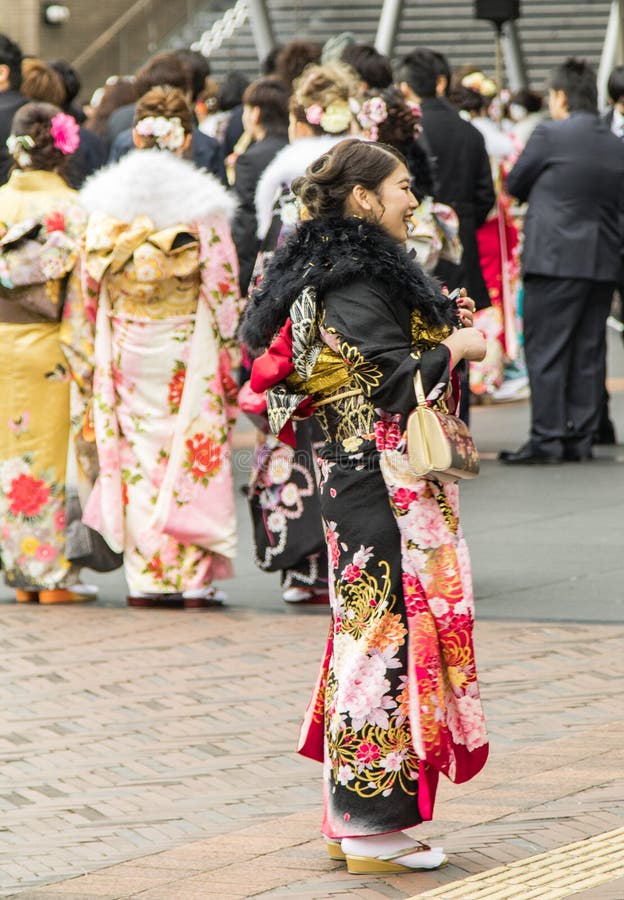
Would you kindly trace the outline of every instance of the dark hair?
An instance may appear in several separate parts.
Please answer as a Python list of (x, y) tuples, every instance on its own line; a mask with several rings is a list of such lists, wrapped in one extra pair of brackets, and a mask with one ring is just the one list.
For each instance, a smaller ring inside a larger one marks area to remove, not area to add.
[[(155, 87), (140, 98), (136, 105), (134, 115), (134, 127), (143, 119), (151, 116), (169, 119), (178, 117), (186, 135), (192, 132), (193, 126), (193, 115), (185, 94), (181, 90), (167, 85)], [(153, 136), (143, 136), (144, 148), (158, 147), (157, 139)]]
[(22, 76), (21, 91), (23, 95), (31, 100), (47, 103), (62, 107), (65, 101), (66, 92), (62, 78), (56, 70), (40, 59), (29, 57), (22, 60)]
[(346, 47), (341, 56), (341, 60), (353, 67), (362, 80), (372, 89), (383, 89), (389, 87), (393, 81), (392, 65), (388, 57), (378, 52), (374, 46), (367, 44), (353, 44)]
[(378, 141), (393, 146), (405, 155), (405, 146), (413, 140), (415, 135), (415, 129), (420, 117), (419, 107), (416, 107), (416, 114), (398, 89), (393, 87), (384, 90), (376, 91), (370, 90), (363, 96), (363, 102), (378, 96), (385, 102), (388, 117), (377, 125)]
[(136, 90), (138, 96), (142, 96), (156, 86), (169, 85), (187, 93), (190, 88), (190, 72), (188, 66), (173, 52), (161, 52), (152, 57), (136, 72)]
[(127, 78), (119, 78), (118, 80), (104, 87), (100, 101), (87, 120), (86, 127), (104, 139), (108, 139), (108, 121), (112, 113), (118, 108), (134, 103), (137, 98), (135, 82)]
[(64, 177), (70, 156), (62, 153), (55, 145), (51, 132), (51, 120), (61, 111), (57, 106), (43, 102), (29, 102), (16, 111), (12, 121), (11, 133), (17, 136), (28, 135), (34, 140), (34, 147), (27, 150), (31, 160), (31, 168), (35, 170), (54, 171)]
[(404, 81), (417, 96), (424, 99), (435, 97), (438, 77), (443, 74), (440, 70), (440, 60), (435, 52), (426, 48), (422, 48), (413, 51), (402, 58), (399, 65), (399, 81)]
[(322, 52), (322, 45), (318, 42), (294, 40), (284, 46), (278, 55), (276, 62), (276, 74), (289, 86), (301, 75), (307, 66), (320, 61)]
[[(528, 114), (538, 112), (542, 109), (543, 101), (543, 96), (539, 93), (530, 90), (526, 88), (521, 88), (513, 94), (510, 99), (510, 103), (519, 105), (526, 109)], [(622, 92), (624, 95), (624, 80), (622, 81), (623, 87)], [(621, 68), (624, 76), (624, 67)]]
[(591, 65), (584, 59), (570, 57), (552, 71), (550, 78), (549, 85), (553, 91), (563, 91), (566, 97), (568, 110), (570, 113), (575, 111), (597, 113), (597, 86), (595, 73)]
[(217, 95), (218, 108), (223, 111), (227, 111), (231, 110), (242, 103), (243, 95), (249, 83), (248, 77), (243, 73), (239, 71), (231, 71), (224, 76), (220, 83)]
[(242, 98), (243, 104), (258, 108), (260, 112), (260, 125), (266, 130), (267, 134), (276, 135), (286, 135), (288, 131), (289, 113), (288, 109), (289, 97), (289, 91), (285, 84), (276, 76), (257, 79), (246, 88)]
[(202, 53), (186, 48), (181, 48), (174, 51), (175, 55), (188, 70), (193, 103), (196, 101), (204, 88), (205, 80), (211, 73), (211, 67), (209, 61)]
[(418, 139), (418, 135), (415, 129), (419, 122), (419, 115), (415, 115), (414, 111), (397, 88), (391, 87), (382, 91), (368, 91), (363, 98), (365, 103), (367, 98), (378, 97), (384, 100), (387, 110), (387, 118), (377, 125), (378, 142), (392, 146), (405, 157), (412, 182), (412, 189), (419, 200), (426, 196), (433, 194), (434, 185), (433, 168), (426, 150)]
[(4, 65), (8, 66), (10, 72), (9, 79), (10, 87), (14, 90), (19, 90), (21, 85), (21, 65), (23, 57), (22, 51), (18, 44), (14, 42), (6, 35), (0, 33), (0, 65)]
[(624, 97), (624, 65), (619, 65), (614, 68), (610, 74), (607, 85), (608, 92), (609, 96), (613, 103), (616, 103)]
[(449, 100), (456, 109), (471, 113), (479, 114), (489, 106), (491, 99), (482, 95), (477, 91), (473, 89), (465, 87), (460, 82), (451, 87), (449, 95)]
[(451, 83), (451, 69), (447, 58), (440, 51), (431, 50), (434, 58), (434, 62), (436, 70), (436, 80), (440, 77), (444, 77), (446, 81), (445, 93), (448, 97)]
[(263, 59), (261, 63), (260, 70), (263, 76), (270, 76), (276, 74), (276, 70), (277, 58), (283, 49), (283, 45), (279, 44), (276, 44)]
[(405, 157), (393, 147), (363, 141), (352, 138), (341, 141), (317, 159), (308, 167), (304, 176), (297, 179), (292, 183), (292, 189), (313, 218), (344, 217), (347, 198), (357, 184), (376, 193), (382, 182), (402, 163), (406, 164)]
[(81, 82), (77, 72), (67, 60), (56, 60), (49, 63), (50, 67), (58, 73), (62, 80), (65, 90), (65, 97), (64, 106), (69, 106), (79, 93), (81, 86)]

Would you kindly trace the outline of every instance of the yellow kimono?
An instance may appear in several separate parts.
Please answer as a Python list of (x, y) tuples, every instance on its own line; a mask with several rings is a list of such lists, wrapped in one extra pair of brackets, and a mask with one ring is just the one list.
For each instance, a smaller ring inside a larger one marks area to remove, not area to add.
[[(65, 558), (65, 481), (70, 419), (69, 406), (69, 376), (59, 342), (59, 324), (38, 314), (35, 307), (22, 301), (27, 293), (46, 302), (58, 302), (62, 276), (23, 290), (13, 289), (7, 266), (8, 252), (4, 246), (0, 255), (0, 421), (0, 549), (6, 582), (16, 588), (29, 590), (66, 588), (78, 580), (78, 572)], [(15, 171), (0, 191), (0, 213), (1, 233), (34, 219), (41, 224), (43, 234), (54, 238), (61, 249), (52, 265), (64, 277), (76, 257), (68, 248), (77, 242), (84, 219), (75, 203), (75, 193), (57, 173), (42, 171)]]

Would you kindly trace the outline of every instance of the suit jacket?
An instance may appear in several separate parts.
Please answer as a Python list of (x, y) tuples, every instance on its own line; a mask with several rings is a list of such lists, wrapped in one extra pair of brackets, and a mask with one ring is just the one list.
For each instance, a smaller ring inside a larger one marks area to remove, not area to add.
[[(197, 167), (206, 170), (217, 177), (227, 187), (227, 181), (222, 148), (217, 140), (206, 135), (196, 127), (193, 127), (190, 157)], [(119, 133), (114, 141), (109, 154), (109, 162), (116, 162), (134, 147), (131, 128)]]
[(624, 145), (596, 114), (575, 111), (565, 120), (544, 122), (536, 128), (508, 178), (507, 187), (512, 196), (529, 203), (524, 228), (523, 274), (567, 278), (581, 278), (614, 283), (620, 275), (620, 258), (624, 235)]
[(0, 92), (0, 185), (6, 183), (9, 177), (9, 173), (14, 161), (8, 152), (6, 145), (6, 141), (10, 134), (13, 117), (16, 111), (29, 100), (17, 91), (10, 89), (5, 91)]
[(260, 176), (275, 156), (288, 142), (287, 136), (269, 135), (263, 140), (252, 144), (237, 160), (235, 169), (236, 177), (234, 189), (239, 201), (239, 206), (232, 224), (232, 235), (237, 251), (239, 260), (241, 293), (245, 295), (250, 281), (259, 246), (257, 235), (257, 219), (255, 203), (255, 193)]
[(424, 133), (435, 161), (437, 180), (436, 199), (453, 207), (459, 216), (460, 236), (464, 250), (462, 261), (459, 267), (442, 261), (435, 272), (451, 288), (465, 286), (479, 309), (490, 305), (489, 295), (483, 278), (480, 264), (476, 236), (476, 229), (483, 224), (495, 201), (490, 165), (483, 136), (474, 126), (462, 119), (445, 98), (427, 98), (422, 101), (422, 121)]

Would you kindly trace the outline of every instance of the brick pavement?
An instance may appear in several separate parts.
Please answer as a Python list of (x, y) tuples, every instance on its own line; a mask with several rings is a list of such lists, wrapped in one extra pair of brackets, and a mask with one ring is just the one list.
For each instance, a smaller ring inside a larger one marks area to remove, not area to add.
[[(409, 897), (496, 867), (624, 826), (624, 724), (621, 720), (621, 680), (624, 675), (624, 625), (481, 622), (476, 642), (492, 743), (492, 757), (484, 773), (466, 786), (442, 785), (434, 822), (421, 827), (422, 837), (444, 843), (452, 862), (439, 872), (378, 878), (349, 876), (341, 864), (327, 860), (319, 837), (320, 767), (293, 753), (300, 717), (315, 675), (326, 630), (326, 612), (293, 613), (233, 608), (208, 614), (90, 607), (54, 608), (0, 605), (0, 702), (4, 721), (0, 730), (0, 896), (25, 900), (142, 898), (146, 900), (192, 900), (211, 897), (376, 898)], [(575, 895), (593, 900), (623, 900), (624, 890), (610, 884), (585, 891)]]

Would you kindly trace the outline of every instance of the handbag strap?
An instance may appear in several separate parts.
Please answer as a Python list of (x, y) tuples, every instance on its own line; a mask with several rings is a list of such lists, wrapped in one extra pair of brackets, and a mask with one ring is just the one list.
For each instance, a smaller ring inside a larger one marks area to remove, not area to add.
[(420, 367), (417, 368), (414, 378), (414, 385), (417, 402), (417, 406), (427, 406), (426, 398), (424, 392)]

